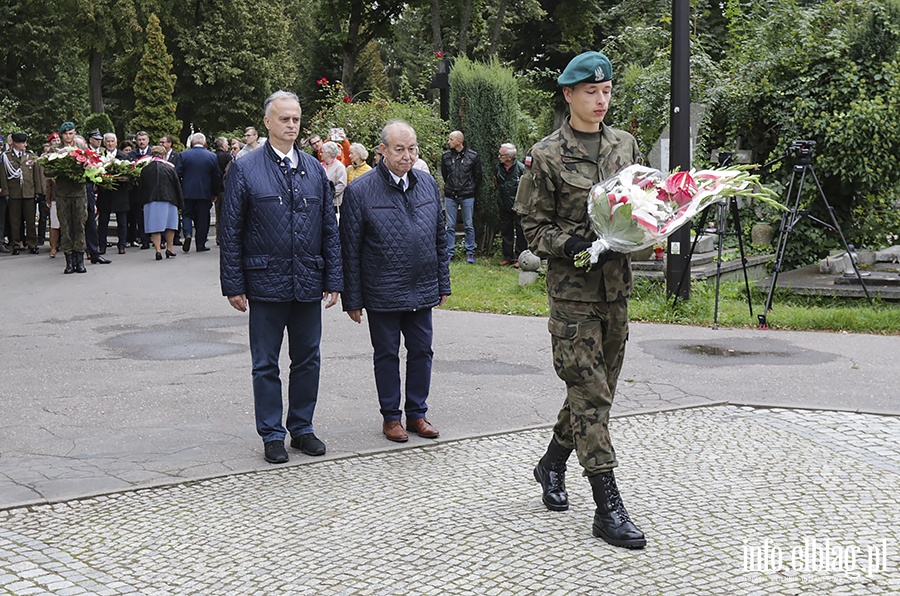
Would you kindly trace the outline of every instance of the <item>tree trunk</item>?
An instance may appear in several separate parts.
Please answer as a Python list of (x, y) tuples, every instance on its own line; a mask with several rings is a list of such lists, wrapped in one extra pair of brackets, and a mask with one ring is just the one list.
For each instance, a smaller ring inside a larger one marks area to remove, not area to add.
[(440, 12), (440, 0), (431, 0), (431, 7), (432, 19), (431, 19), (433, 38), (433, 50), (436, 54), (443, 51), (442, 36), (442, 26)]
[(459, 39), (459, 45), (458, 54), (461, 58), (467, 55), (468, 34), (471, 22), (472, 6), (472, 0), (466, 0), (464, 11), (460, 24)]
[(102, 91), (102, 55), (100, 51), (95, 48), (91, 48), (89, 58), (89, 92), (90, 104), (92, 113), (104, 113), (104, 105)]
[(362, 23), (363, 9), (360, 2), (353, 1), (351, 9), (348, 30), (348, 39), (343, 45), (344, 55), (342, 69), (342, 77), (341, 82), (344, 88), (345, 95), (353, 97), (354, 76), (358, 55), (361, 49), (360, 44), (360, 30)]
[(491, 37), (489, 49), (489, 57), (495, 56), (498, 50), (498, 44), (508, 2), (508, 0), (500, 0), (498, 6), (496, 18)]

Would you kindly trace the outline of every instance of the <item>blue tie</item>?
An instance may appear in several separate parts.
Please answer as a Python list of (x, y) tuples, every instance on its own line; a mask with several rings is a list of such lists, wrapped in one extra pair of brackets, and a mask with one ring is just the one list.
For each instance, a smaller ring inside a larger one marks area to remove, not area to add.
[(292, 168), (292, 163), (289, 157), (285, 156), (281, 161), (280, 164), (282, 171), (285, 175), (290, 175)]

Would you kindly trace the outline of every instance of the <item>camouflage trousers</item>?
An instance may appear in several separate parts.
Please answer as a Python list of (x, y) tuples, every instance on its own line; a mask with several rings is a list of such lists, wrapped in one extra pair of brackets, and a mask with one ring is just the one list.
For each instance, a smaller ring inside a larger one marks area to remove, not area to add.
[(555, 440), (564, 448), (574, 449), (586, 476), (593, 476), (613, 469), (617, 464), (608, 429), (609, 415), (624, 357), (625, 346), (628, 335), (628, 307), (626, 299), (613, 302), (585, 302), (562, 300), (551, 297), (549, 326), (555, 370), (567, 387), (566, 399), (554, 428)]
[(57, 206), (57, 214), (60, 226), (60, 249), (62, 253), (79, 252), (84, 252), (86, 248), (85, 235), (85, 224), (87, 220), (87, 198), (83, 191), (79, 196), (57, 194), (56, 198)]

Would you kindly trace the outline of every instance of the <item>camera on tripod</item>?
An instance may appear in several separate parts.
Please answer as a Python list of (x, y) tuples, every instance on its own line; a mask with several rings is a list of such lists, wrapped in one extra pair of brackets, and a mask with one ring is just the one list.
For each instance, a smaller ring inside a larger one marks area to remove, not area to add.
[(799, 160), (811, 160), (814, 153), (816, 142), (812, 140), (794, 140), (785, 152), (785, 157), (789, 157), (793, 153)]

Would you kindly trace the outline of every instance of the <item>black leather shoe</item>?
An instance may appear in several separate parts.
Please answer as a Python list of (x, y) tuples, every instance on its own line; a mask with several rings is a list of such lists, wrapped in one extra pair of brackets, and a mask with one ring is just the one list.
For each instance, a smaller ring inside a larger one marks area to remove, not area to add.
[(267, 462), (276, 464), (288, 462), (289, 458), (283, 442), (284, 441), (275, 440), (264, 443), (264, 457)]
[(196, 252), (202, 252), (209, 251), (212, 250), (208, 247), (204, 246), (200, 246), (198, 245), (196, 249)]
[(141, 250), (145, 250), (150, 249), (150, 245), (148, 244), (141, 244), (140, 248)]
[(98, 255), (94, 255), (89, 261), (93, 264), (109, 264), (112, 262), (111, 261), (102, 256)]
[(188, 252), (190, 251), (191, 243), (192, 238), (190, 236), (186, 236), (183, 241), (183, 251), (187, 253)]
[(14, 256), (19, 255), (21, 249), (17, 247), (13, 247), (11, 251), (11, 254)]
[(292, 439), (290, 444), (292, 448), (300, 450), (304, 454), (312, 456), (320, 456), (325, 454), (326, 450), (325, 444), (312, 433), (306, 433)]
[(63, 274), (73, 274), (75, 271), (75, 258), (74, 253), (64, 253), (66, 261), (66, 266)]
[(565, 485), (566, 462), (572, 450), (564, 448), (557, 443), (554, 436), (551, 441), (545, 454), (535, 467), (533, 473), (535, 480), (542, 485), (542, 501), (547, 508), (552, 511), (564, 511), (568, 509), (568, 496)]
[(643, 549), (646, 545), (646, 540), (644, 535), (633, 523), (623, 503), (617, 487), (613, 472), (609, 471), (589, 478), (597, 508), (594, 517), (592, 531), (593, 536), (600, 538), (612, 545), (632, 549)]
[(176, 253), (169, 251), (171, 250), (166, 249), (165, 252), (166, 258), (174, 258), (177, 256)]
[(40, 250), (36, 247), (30, 247), (29, 250), (30, 254), (39, 254)]

